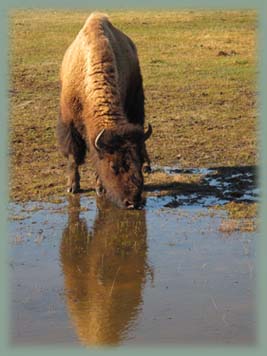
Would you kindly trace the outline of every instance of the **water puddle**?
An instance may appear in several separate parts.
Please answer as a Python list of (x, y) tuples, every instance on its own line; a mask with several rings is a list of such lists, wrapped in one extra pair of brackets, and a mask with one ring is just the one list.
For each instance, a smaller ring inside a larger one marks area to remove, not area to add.
[[(169, 175), (186, 174), (203, 175), (201, 182), (196, 190), (182, 188), (178, 183), (162, 196), (156, 194), (161, 190), (157, 187), (152, 195), (148, 194), (145, 209), (134, 211), (120, 210), (96, 199), (77, 195), (57, 204), (43, 203), (10, 204), (10, 218), (9, 231), (10, 253), (11, 319), (10, 342), (15, 345), (69, 344), (86, 346), (101, 345), (153, 345), (158, 344), (251, 345), (256, 343), (255, 272), (255, 245), (257, 232), (237, 229), (224, 231), (221, 224), (228, 219), (228, 210), (213, 209), (212, 206), (233, 202), (251, 203), (258, 200), (254, 173), (249, 170), (225, 172), (217, 169), (177, 171), (176, 167), (162, 170)], [(151, 186), (146, 190), (152, 192)]]
[[(255, 167), (230, 167), (202, 168), (184, 169), (169, 167), (155, 167), (155, 171), (163, 172), (170, 176), (200, 176), (200, 184), (182, 184), (178, 181), (176, 184), (172, 183), (164, 187), (164, 184), (159, 186), (160, 189), (167, 189), (171, 191), (168, 202), (166, 202), (166, 206), (175, 208), (182, 205), (198, 205), (207, 207), (217, 205), (222, 205), (231, 201), (248, 203), (258, 201), (259, 194), (259, 190), (256, 184), (256, 174)], [(153, 186), (151, 190), (155, 190)]]

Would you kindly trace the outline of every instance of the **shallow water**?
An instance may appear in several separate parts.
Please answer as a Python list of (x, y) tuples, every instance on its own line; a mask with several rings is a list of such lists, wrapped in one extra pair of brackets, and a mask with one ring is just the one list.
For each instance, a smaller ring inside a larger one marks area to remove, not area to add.
[[(240, 176), (225, 179), (214, 171), (203, 171), (205, 184), (209, 184), (209, 194), (196, 193), (161, 197), (148, 197), (145, 209), (136, 211), (120, 210), (95, 199), (77, 195), (59, 204), (45, 203), (10, 204), (9, 241), (10, 245), (11, 318), (10, 342), (17, 345), (48, 344), (99, 345), (205, 344), (235, 344), (250, 345), (256, 343), (255, 252), (256, 232), (234, 231), (226, 233), (219, 228), (227, 216), (227, 211), (211, 209), (214, 204), (222, 204), (226, 201), (254, 201), (256, 197), (254, 178), (243, 171)], [(238, 183), (240, 193), (233, 196), (232, 192), (236, 191)], [(168, 174), (179, 173), (173, 169), (169, 169)]]

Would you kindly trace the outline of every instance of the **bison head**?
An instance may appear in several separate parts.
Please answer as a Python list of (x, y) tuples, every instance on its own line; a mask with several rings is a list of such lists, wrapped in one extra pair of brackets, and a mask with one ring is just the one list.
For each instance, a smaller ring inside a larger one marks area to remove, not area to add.
[(142, 168), (144, 162), (145, 140), (148, 139), (152, 132), (150, 124), (147, 132), (144, 132), (142, 127), (128, 124), (115, 129), (103, 129), (97, 136), (94, 143), (96, 156), (95, 163), (97, 174), (97, 192), (113, 202), (118, 206), (122, 208), (137, 208), (142, 202), (143, 179)]

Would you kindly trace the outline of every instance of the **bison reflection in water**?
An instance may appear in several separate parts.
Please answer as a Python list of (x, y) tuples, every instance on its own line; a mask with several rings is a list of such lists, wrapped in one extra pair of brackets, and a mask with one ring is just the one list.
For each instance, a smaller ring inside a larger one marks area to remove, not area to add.
[(80, 203), (78, 195), (69, 198), (69, 209), (68, 224), (63, 233), (60, 251), (62, 267), (64, 275), (66, 298), (69, 314), (81, 343), (88, 345), (117, 345), (127, 336), (127, 331), (135, 321), (142, 304), (142, 292), (148, 271), (147, 264), (146, 223), (144, 210), (122, 210), (98, 203), (98, 212), (92, 231), (88, 231), (86, 220), (79, 217), (80, 211)]

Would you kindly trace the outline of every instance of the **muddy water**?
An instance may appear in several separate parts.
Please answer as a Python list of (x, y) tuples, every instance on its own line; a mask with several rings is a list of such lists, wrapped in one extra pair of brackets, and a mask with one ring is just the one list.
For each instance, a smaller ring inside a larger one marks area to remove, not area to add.
[[(30, 202), (24, 205), (10, 204), (9, 240), (10, 244), (11, 318), (10, 343), (18, 345), (66, 344), (89, 346), (96, 345), (209, 344), (233, 344), (250, 345), (255, 343), (256, 335), (255, 258), (255, 245), (257, 233), (237, 230), (225, 233), (220, 227), (228, 212), (211, 208), (215, 204), (223, 204), (227, 201), (254, 201), (257, 195), (253, 176), (245, 170), (238, 177), (233, 177), (236, 172), (231, 172), (228, 177), (207, 170), (202, 172), (205, 176), (203, 184), (210, 189), (202, 189), (196, 193), (188, 193), (163, 197), (151, 196), (147, 198), (145, 209), (136, 211), (122, 211), (95, 199), (77, 195), (57, 204), (39, 203)], [(169, 169), (168, 174), (178, 174), (174, 169)]]

